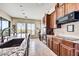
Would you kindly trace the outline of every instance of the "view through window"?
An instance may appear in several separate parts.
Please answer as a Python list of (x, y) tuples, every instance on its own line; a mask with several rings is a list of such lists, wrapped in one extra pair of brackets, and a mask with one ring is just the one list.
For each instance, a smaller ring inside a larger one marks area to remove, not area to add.
[[(24, 37), (25, 37), (26, 30), (28, 31), (26, 32), (32, 35), (35, 35), (35, 24), (30, 24), (29, 22), (26, 26), (26, 23), (17, 23), (17, 36)], [(26, 27), (27, 27), (27, 28), (26, 29)]]
[[(2, 30), (6, 29), (5, 28), (9, 28), (10, 26), (10, 22), (3, 18), (0, 18), (0, 40), (1, 38), (1, 34)], [(10, 29), (7, 29), (3, 32), (3, 36), (6, 37), (10, 35), (9, 32), (10, 34)]]
[(27, 33), (30, 33), (31, 35), (35, 35), (35, 24), (32, 24), (28, 23), (27, 26)]
[(25, 37), (25, 36), (26, 24), (24, 23), (17, 23), (17, 36), (21, 37)]

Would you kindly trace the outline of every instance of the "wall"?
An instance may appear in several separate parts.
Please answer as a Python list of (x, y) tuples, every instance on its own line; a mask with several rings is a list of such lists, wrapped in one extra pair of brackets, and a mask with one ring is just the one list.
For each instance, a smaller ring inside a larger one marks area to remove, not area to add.
[[(17, 18), (13, 17), (12, 20), (12, 25), (16, 25), (18, 23), (34, 23), (36, 28), (35, 33), (36, 34), (32, 37), (38, 37), (38, 34), (39, 30), (41, 27), (41, 20), (29, 19)], [(39, 29), (37, 29), (38, 27)]]
[[(79, 37), (79, 20), (78, 22), (74, 22), (62, 25), (62, 27), (60, 28), (54, 29), (55, 36), (56, 35), (64, 35), (68, 36)], [(74, 25), (74, 32), (67, 32), (67, 25)]]
[(5, 12), (1, 10), (0, 11), (0, 17), (2, 17), (10, 21), (11, 21), (11, 17)]

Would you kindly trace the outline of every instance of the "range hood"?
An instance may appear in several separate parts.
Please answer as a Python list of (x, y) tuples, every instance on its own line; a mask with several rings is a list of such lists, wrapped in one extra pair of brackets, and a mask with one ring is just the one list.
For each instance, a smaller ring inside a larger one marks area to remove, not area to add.
[(64, 24), (72, 22), (79, 21), (79, 11), (75, 11), (73, 12), (72, 12), (66, 15), (65, 16), (58, 19), (57, 19), (56, 23), (59, 24), (57, 25)]

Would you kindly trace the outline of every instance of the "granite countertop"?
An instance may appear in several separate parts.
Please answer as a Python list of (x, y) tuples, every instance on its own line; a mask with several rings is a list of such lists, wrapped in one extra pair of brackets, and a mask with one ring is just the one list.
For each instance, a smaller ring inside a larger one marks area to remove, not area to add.
[(54, 36), (65, 40), (67, 40), (75, 43), (79, 43), (79, 37), (77, 37), (69, 35), (56, 35)]
[(24, 39), (20, 46), (14, 47), (12, 47), (0, 49), (0, 56), (22, 56), (26, 53), (25, 52), (27, 45), (27, 41), (28, 40)]

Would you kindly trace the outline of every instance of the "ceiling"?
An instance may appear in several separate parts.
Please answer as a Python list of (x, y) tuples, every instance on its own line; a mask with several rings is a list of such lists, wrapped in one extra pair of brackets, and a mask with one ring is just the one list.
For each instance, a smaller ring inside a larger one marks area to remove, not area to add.
[(47, 13), (50, 14), (53, 10), (54, 12), (54, 10), (56, 3), (0, 3), (0, 9), (6, 12), (6, 13), (12, 17), (26, 18), (29, 19), (38, 19), (39, 20), (43, 18), (41, 17), (45, 16), (43, 15)]

